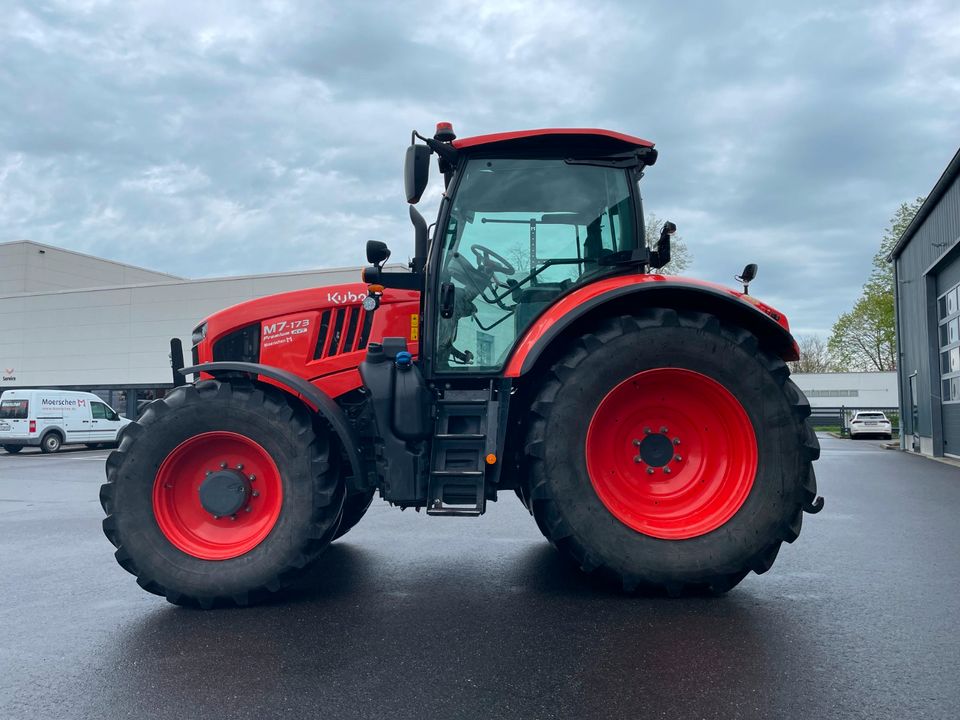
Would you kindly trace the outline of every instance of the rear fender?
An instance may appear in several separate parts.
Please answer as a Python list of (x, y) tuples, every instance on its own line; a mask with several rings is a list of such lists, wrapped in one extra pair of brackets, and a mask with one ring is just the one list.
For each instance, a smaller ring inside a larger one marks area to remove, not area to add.
[(342, 410), (332, 398), (306, 380), (292, 373), (270, 366), (253, 363), (224, 361), (207, 363), (181, 369), (183, 374), (204, 372), (215, 377), (239, 373), (249, 375), (255, 380), (259, 377), (271, 379), (270, 387), (276, 387), (301, 400), (328, 422), (338, 438), (351, 465), (354, 489), (364, 488), (367, 478), (357, 436)]
[(579, 334), (602, 317), (631, 313), (642, 307), (658, 307), (707, 312), (745, 328), (758, 337), (761, 346), (787, 361), (796, 360), (799, 354), (797, 345), (790, 332), (787, 320), (781, 313), (751, 297), (725, 287), (700, 281), (654, 275), (627, 275), (601, 280), (579, 289), (561, 298), (537, 318), (518, 343), (505, 369), (505, 377), (519, 377), (528, 373), (542, 360), (549, 361), (566, 338)]

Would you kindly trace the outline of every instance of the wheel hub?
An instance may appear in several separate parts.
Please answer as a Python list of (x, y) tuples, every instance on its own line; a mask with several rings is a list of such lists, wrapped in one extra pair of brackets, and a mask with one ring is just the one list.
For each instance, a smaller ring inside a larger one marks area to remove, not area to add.
[(653, 433), (646, 435), (640, 442), (635, 441), (639, 446), (639, 457), (642, 462), (649, 466), (656, 467), (662, 467), (666, 465), (673, 459), (674, 453), (673, 441), (663, 433)]
[(216, 518), (235, 514), (244, 506), (250, 494), (250, 484), (245, 475), (238, 470), (226, 469), (210, 473), (205, 477), (198, 490), (201, 507)]

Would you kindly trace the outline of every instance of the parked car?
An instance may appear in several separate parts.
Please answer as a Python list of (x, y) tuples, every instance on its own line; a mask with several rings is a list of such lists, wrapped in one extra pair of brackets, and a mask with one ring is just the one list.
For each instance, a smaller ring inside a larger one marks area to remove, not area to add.
[(90, 447), (118, 443), (123, 430), (132, 421), (121, 417), (99, 397), (91, 393), (81, 392), (37, 389), (33, 390), (6, 390), (0, 396), (0, 445), (9, 453), (16, 453), (26, 446), (39, 446), (43, 453), (55, 453), (65, 444), (83, 443)]
[(869, 435), (882, 435), (888, 439), (892, 439), (892, 423), (882, 411), (861, 411), (855, 413), (850, 423), (849, 432), (851, 438), (859, 437)]

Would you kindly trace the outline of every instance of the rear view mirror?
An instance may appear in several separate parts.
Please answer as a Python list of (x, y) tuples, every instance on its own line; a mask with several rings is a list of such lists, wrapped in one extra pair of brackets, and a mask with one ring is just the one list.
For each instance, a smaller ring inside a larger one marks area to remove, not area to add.
[(381, 241), (369, 240), (366, 245), (366, 255), (367, 259), (370, 264), (378, 267), (387, 261), (391, 253), (386, 244)]
[(415, 204), (419, 201), (427, 185), (429, 177), (429, 162), (431, 150), (428, 146), (413, 143), (409, 146), (406, 154), (404, 172), (405, 192), (408, 203)]
[(741, 275), (735, 276), (735, 279), (742, 283), (744, 294), (749, 294), (749, 285), (754, 278), (756, 277), (758, 269), (757, 264), (750, 263), (746, 265), (742, 271)]
[(656, 250), (651, 253), (651, 258), (650, 263), (653, 268), (661, 268), (665, 266), (670, 262), (671, 256), (671, 237), (676, 233), (677, 227), (673, 222), (666, 221), (662, 229), (658, 241)]
[(750, 263), (746, 265), (740, 276), (737, 279), (746, 284), (748, 284), (756, 277), (758, 269), (757, 264)]

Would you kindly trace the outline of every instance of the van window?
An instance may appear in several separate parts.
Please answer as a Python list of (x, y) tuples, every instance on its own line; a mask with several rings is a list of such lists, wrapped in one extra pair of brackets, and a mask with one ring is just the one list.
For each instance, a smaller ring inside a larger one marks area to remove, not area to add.
[(104, 404), (99, 402), (91, 402), (92, 416), (95, 419), (101, 419), (114, 420), (118, 419), (117, 414), (110, 408)]
[(7, 419), (28, 419), (29, 401), (26, 399), (9, 399), (0, 401), (0, 418)]

